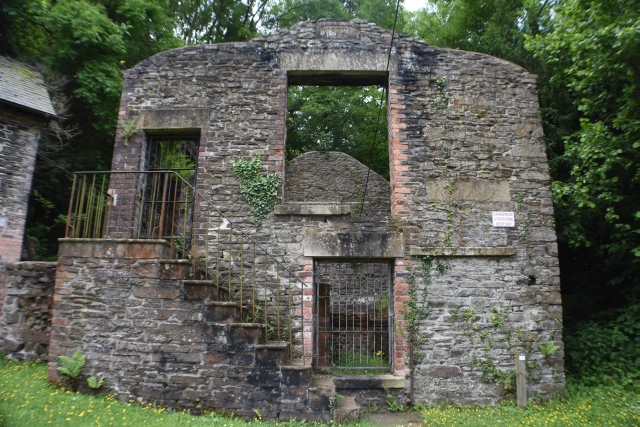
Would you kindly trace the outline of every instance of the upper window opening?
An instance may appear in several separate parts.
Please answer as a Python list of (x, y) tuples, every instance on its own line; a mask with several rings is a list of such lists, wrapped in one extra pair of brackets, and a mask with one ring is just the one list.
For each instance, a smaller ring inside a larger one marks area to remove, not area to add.
[[(387, 116), (386, 99), (382, 99), (384, 92), (380, 82), (386, 78), (376, 75), (370, 76), (361, 83), (376, 84), (375, 86), (344, 86), (357, 81), (352, 78), (341, 75), (341, 79), (321, 75), (312, 77), (308, 76), (289, 76), (287, 136), (287, 161), (309, 151), (337, 151), (350, 155), (388, 180), (390, 176), (387, 129)], [(310, 85), (300, 85), (303, 77)], [(325, 85), (334, 81), (336, 86)]]
[(150, 139), (148, 159), (148, 170), (172, 170), (193, 185), (197, 163), (198, 154), (199, 136), (195, 135), (181, 136), (160, 136), (152, 135)]

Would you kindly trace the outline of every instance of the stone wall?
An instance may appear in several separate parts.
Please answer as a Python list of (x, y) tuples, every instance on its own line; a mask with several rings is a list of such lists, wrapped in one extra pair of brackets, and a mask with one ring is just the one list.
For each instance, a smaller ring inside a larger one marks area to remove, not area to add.
[(44, 124), (31, 116), (22, 114), (0, 106), (0, 263), (16, 262), (20, 261), (28, 203), (38, 144), (40, 137), (40, 128)]
[(7, 264), (5, 268), (7, 277), (6, 300), (4, 306), (0, 312), (0, 350), (14, 360), (25, 360), (39, 358), (47, 361), (50, 335), (56, 263), (46, 262), (19, 262)]
[[(348, 204), (356, 216), (375, 217), (384, 217), (390, 215), (390, 183), (374, 171), (369, 172), (367, 167), (349, 155), (339, 152), (307, 152), (293, 159), (286, 167), (285, 177), (284, 196), (284, 203), (325, 203)], [(366, 185), (366, 194), (364, 208), (362, 212), (362, 199), (365, 194)]]
[[(201, 135), (196, 187), (210, 204), (223, 211), (238, 226), (267, 247), (305, 282), (302, 310), (311, 321), (313, 297), (313, 248), (305, 247), (305, 236), (333, 236), (337, 249), (322, 256), (393, 258), (395, 323), (400, 330), (394, 343), (393, 373), (414, 379), (410, 388), (417, 402), (491, 403), (503, 399), (505, 390), (483, 380), (480, 368), (472, 363), (484, 357), (485, 342), (469, 335), (453, 314), (476, 313), (468, 318), (493, 346), (488, 351), (499, 370), (513, 371), (514, 353), (530, 343), (529, 356), (540, 365), (529, 389), (548, 397), (564, 388), (561, 349), (548, 360), (541, 357), (537, 345), (549, 341), (561, 346), (561, 309), (558, 259), (550, 186), (534, 75), (511, 63), (482, 54), (437, 48), (400, 34), (394, 38), (388, 72), (388, 134), (390, 158), (390, 216), (379, 216), (288, 214), (271, 215), (258, 226), (254, 222), (231, 166), (233, 158), (261, 156), (265, 171), (285, 173), (287, 78), (332, 72), (344, 76), (386, 74), (391, 33), (358, 19), (348, 22), (305, 22), (250, 42), (187, 47), (160, 53), (123, 72), (124, 83), (120, 114), (125, 120), (137, 120), (142, 131), (125, 143), (118, 129), (112, 169), (137, 169), (143, 167), (148, 132), (197, 132)], [(410, 348), (401, 333), (404, 322), (401, 309), (409, 298), (408, 286), (415, 281), (434, 309), (420, 327), (427, 340), (415, 351), (419, 364), (411, 376)], [(400, 254), (386, 256), (370, 244), (381, 236), (401, 235)], [(504, 342), (505, 332), (490, 325), (494, 309), (505, 313), (504, 327), (516, 337), (510, 346)], [(515, 212), (515, 227), (493, 227), (491, 212)], [(196, 217), (196, 229), (204, 235), (196, 241), (216, 240), (202, 215)], [(117, 372), (114, 381), (128, 383), (127, 364), (109, 366)], [(421, 257), (434, 257), (430, 279), (422, 276)], [(101, 343), (91, 327), (78, 325), (87, 342)], [(307, 349), (313, 346), (314, 330), (306, 326), (303, 335)], [(144, 350), (131, 349), (131, 358), (140, 357)], [(69, 350), (81, 341), (79, 335), (69, 342)], [(61, 305), (69, 298), (60, 293)], [(123, 323), (135, 326), (135, 319)]]
[(309, 419), (319, 416), (308, 408), (310, 368), (289, 362), (287, 346), (265, 344), (265, 328), (258, 324), (241, 322), (236, 303), (212, 301), (193, 287), (210, 287), (212, 283), (186, 284), (182, 282), (190, 277), (190, 262), (168, 259), (169, 247), (165, 241), (62, 239), (60, 244), (50, 351), (49, 377), (58, 382), (55, 355), (71, 355), (77, 348), (88, 357), (80, 382), (86, 390), (85, 379), (92, 375), (105, 379), (103, 388), (124, 401), (133, 400), (197, 413), (204, 409), (235, 413), (250, 418), (255, 417), (254, 408), (266, 417), (287, 419), (298, 416)]

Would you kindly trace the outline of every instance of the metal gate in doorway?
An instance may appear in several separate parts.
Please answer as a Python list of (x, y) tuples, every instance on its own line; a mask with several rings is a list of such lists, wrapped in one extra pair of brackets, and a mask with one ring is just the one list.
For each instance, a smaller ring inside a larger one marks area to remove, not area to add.
[(391, 265), (390, 261), (336, 260), (327, 260), (319, 259), (314, 261), (315, 308), (315, 367), (321, 369), (367, 371), (374, 370), (387, 371), (391, 368), (393, 315), (391, 281)]
[(172, 248), (178, 256), (186, 258), (192, 243), (192, 233), (195, 178), (197, 167), (199, 139), (199, 135), (151, 135), (149, 139), (147, 166), (148, 173), (143, 175), (144, 182), (142, 186), (142, 203), (140, 215), (139, 235), (144, 238), (151, 238), (156, 236), (170, 242)]

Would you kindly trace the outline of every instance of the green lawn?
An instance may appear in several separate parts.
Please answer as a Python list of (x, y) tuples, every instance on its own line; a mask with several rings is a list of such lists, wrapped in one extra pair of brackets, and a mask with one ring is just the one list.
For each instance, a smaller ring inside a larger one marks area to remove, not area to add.
[[(73, 393), (51, 386), (47, 380), (46, 366), (40, 364), (0, 361), (0, 427), (81, 426), (171, 426), (270, 427), (292, 425), (301, 423), (266, 422), (256, 421), (248, 423), (241, 420), (213, 414), (197, 417), (182, 413), (168, 413), (161, 409), (117, 402), (112, 396), (90, 396)], [(421, 412), (428, 426), (620, 426), (640, 426), (640, 410), (639, 395), (629, 392), (615, 392), (611, 389), (597, 388), (583, 389), (573, 388), (564, 398), (520, 410), (508, 403), (495, 407), (476, 407), (472, 408), (444, 406), (424, 408)], [(372, 425), (364, 421), (357, 424), (364, 427)]]

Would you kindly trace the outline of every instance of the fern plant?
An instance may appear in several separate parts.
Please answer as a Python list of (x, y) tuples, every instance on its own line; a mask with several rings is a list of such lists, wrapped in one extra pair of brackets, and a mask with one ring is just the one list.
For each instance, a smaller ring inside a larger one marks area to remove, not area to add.
[(74, 392), (76, 391), (78, 386), (78, 378), (86, 362), (86, 357), (78, 350), (76, 350), (72, 357), (61, 355), (57, 357), (58, 364), (57, 369), (69, 383)]
[(550, 356), (561, 347), (554, 345), (554, 343), (550, 341), (546, 342), (548, 343), (538, 345), (540, 351), (546, 358), (549, 363), (550, 361)]
[(96, 377), (92, 376), (87, 379), (87, 382), (90, 388), (95, 389), (99, 389), (102, 385), (104, 381), (104, 379), (103, 377), (98, 380)]

